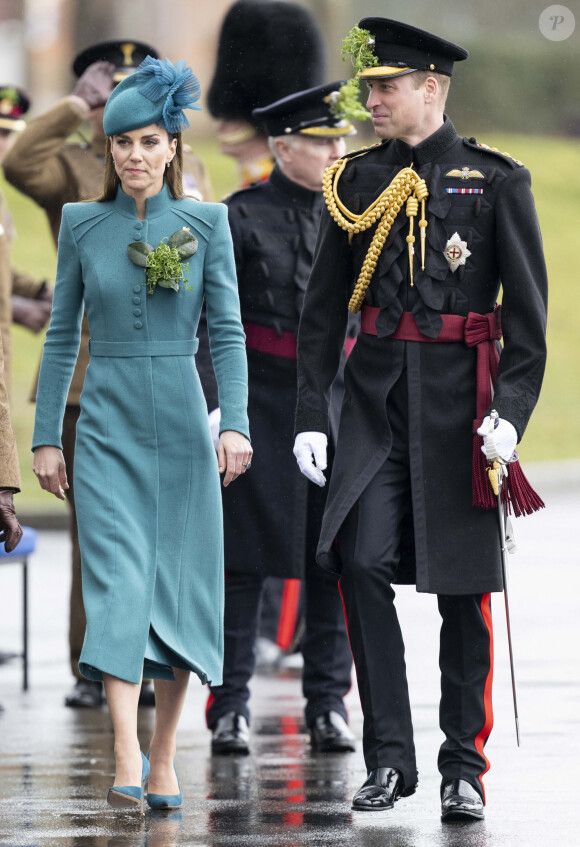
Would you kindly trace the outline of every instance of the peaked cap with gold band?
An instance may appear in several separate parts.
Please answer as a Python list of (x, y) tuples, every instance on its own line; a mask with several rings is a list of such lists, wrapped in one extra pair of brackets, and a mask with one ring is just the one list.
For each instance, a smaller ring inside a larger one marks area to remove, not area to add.
[(148, 55), (154, 58), (159, 58), (159, 54), (151, 46), (141, 42), (127, 39), (102, 42), (88, 47), (78, 54), (73, 62), (72, 69), (76, 76), (80, 77), (89, 66), (99, 61), (106, 61), (112, 63), (115, 67), (115, 72), (112, 79), (116, 84), (135, 71), (141, 63)]
[(374, 40), (373, 51), (378, 60), (378, 65), (366, 67), (358, 72), (357, 77), (367, 79), (403, 76), (416, 70), (431, 70), (448, 76), (452, 75), (454, 62), (464, 60), (468, 57), (468, 52), (460, 46), (413, 26), (397, 21), (380, 17), (369, 17), (361, 20), (358, 25), (361, 29), (368, 30)]
[(0, 129), (19, 132), (25, 129), (27, 123), (21, 118), (28, 110), (30, 106), (30, 101), (27, 95), (20, 89), (14, 86), (4, 85), (0, 87)]
[(304, 90), (280, 99), (270, 105), (252, 110), (252, 117), (263, 125), (267, 135), (274, 136), (297, 134), (313, 137), (329, 138), (354, 135), (357, 131), (352, 124), (334, 113), (334, 106), (339, 96), (339, 88), (345, 81), (340, 80)]

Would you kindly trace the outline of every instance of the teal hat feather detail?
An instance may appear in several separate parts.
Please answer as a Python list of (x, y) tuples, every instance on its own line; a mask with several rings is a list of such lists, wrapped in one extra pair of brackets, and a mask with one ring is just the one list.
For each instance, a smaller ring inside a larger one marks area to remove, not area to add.
[(199, 81), (183, 59), (173, 65), (168, 59), (162, 60), (147, 56), (139, 66), (136, 72), (120, 82), (110, 95), (105, 107), (103, 119), (104, 132), (108, 137), (152, 124), (158, 124), (172, 134), (191, 126), (183, 110), (188, 108), (198, 110), (202, 107), (196, 105), (201, 93)]

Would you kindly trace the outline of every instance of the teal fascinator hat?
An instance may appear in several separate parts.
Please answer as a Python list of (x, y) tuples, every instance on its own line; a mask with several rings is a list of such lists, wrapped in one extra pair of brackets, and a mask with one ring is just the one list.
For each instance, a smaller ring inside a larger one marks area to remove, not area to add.
[(197, 104), (201, 91), (199, 81), (182, 59), (174, 65), (167, 59), (161, 60), (147, 56), (135, 72), (121, 81), (115, 88), (109, 97), (104, 110), (103, 123), (104, 132), (109, 137), (153, 124), (157, 124), (171, 133), (177, 133), (190, 126), (183, 109), (201, 110)]

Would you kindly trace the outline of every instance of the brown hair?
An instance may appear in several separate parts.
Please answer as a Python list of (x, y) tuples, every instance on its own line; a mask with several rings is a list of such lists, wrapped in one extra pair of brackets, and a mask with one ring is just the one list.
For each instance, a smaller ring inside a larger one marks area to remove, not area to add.
[[(168, 133), (170, 142), (174, 137), (177, 141), (176, 152), (169, 166), (165, 172), (164, 179), (173, 198), (180, 199), (184, 197), (183, 186), (183, 146), (181, 133)], [(107, 202), (115, 199), (120, 182), (119, 178), (116, 172), (111, 150), (111, 139), (107, 138), (105, 158), (105, 167), (103, 193), (93, 199), (99, 202)]]
[(438, 81), (439, 85), (439, 101), (442, 109), (444, 108), (448, 93), (450, 84), (450, 77), (444, 74), (432, 71), (427, 69), (428, 70), (416, 70), (410, 75), (414, 88), (417, 89), (423, 84), (427, 78), (432, 77)]

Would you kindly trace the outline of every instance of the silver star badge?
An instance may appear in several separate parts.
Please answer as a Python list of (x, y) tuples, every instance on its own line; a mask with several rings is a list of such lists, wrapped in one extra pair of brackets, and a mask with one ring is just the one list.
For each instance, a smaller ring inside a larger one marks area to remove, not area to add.
[(466, 265), (466, 259), (472, 254), (467, 248), (467, 243), (460, 238), (456, 231), (447, 243), (444, 252), (445, 257), (449, 264), (451, 271), (455, 272), (460, 265)]

